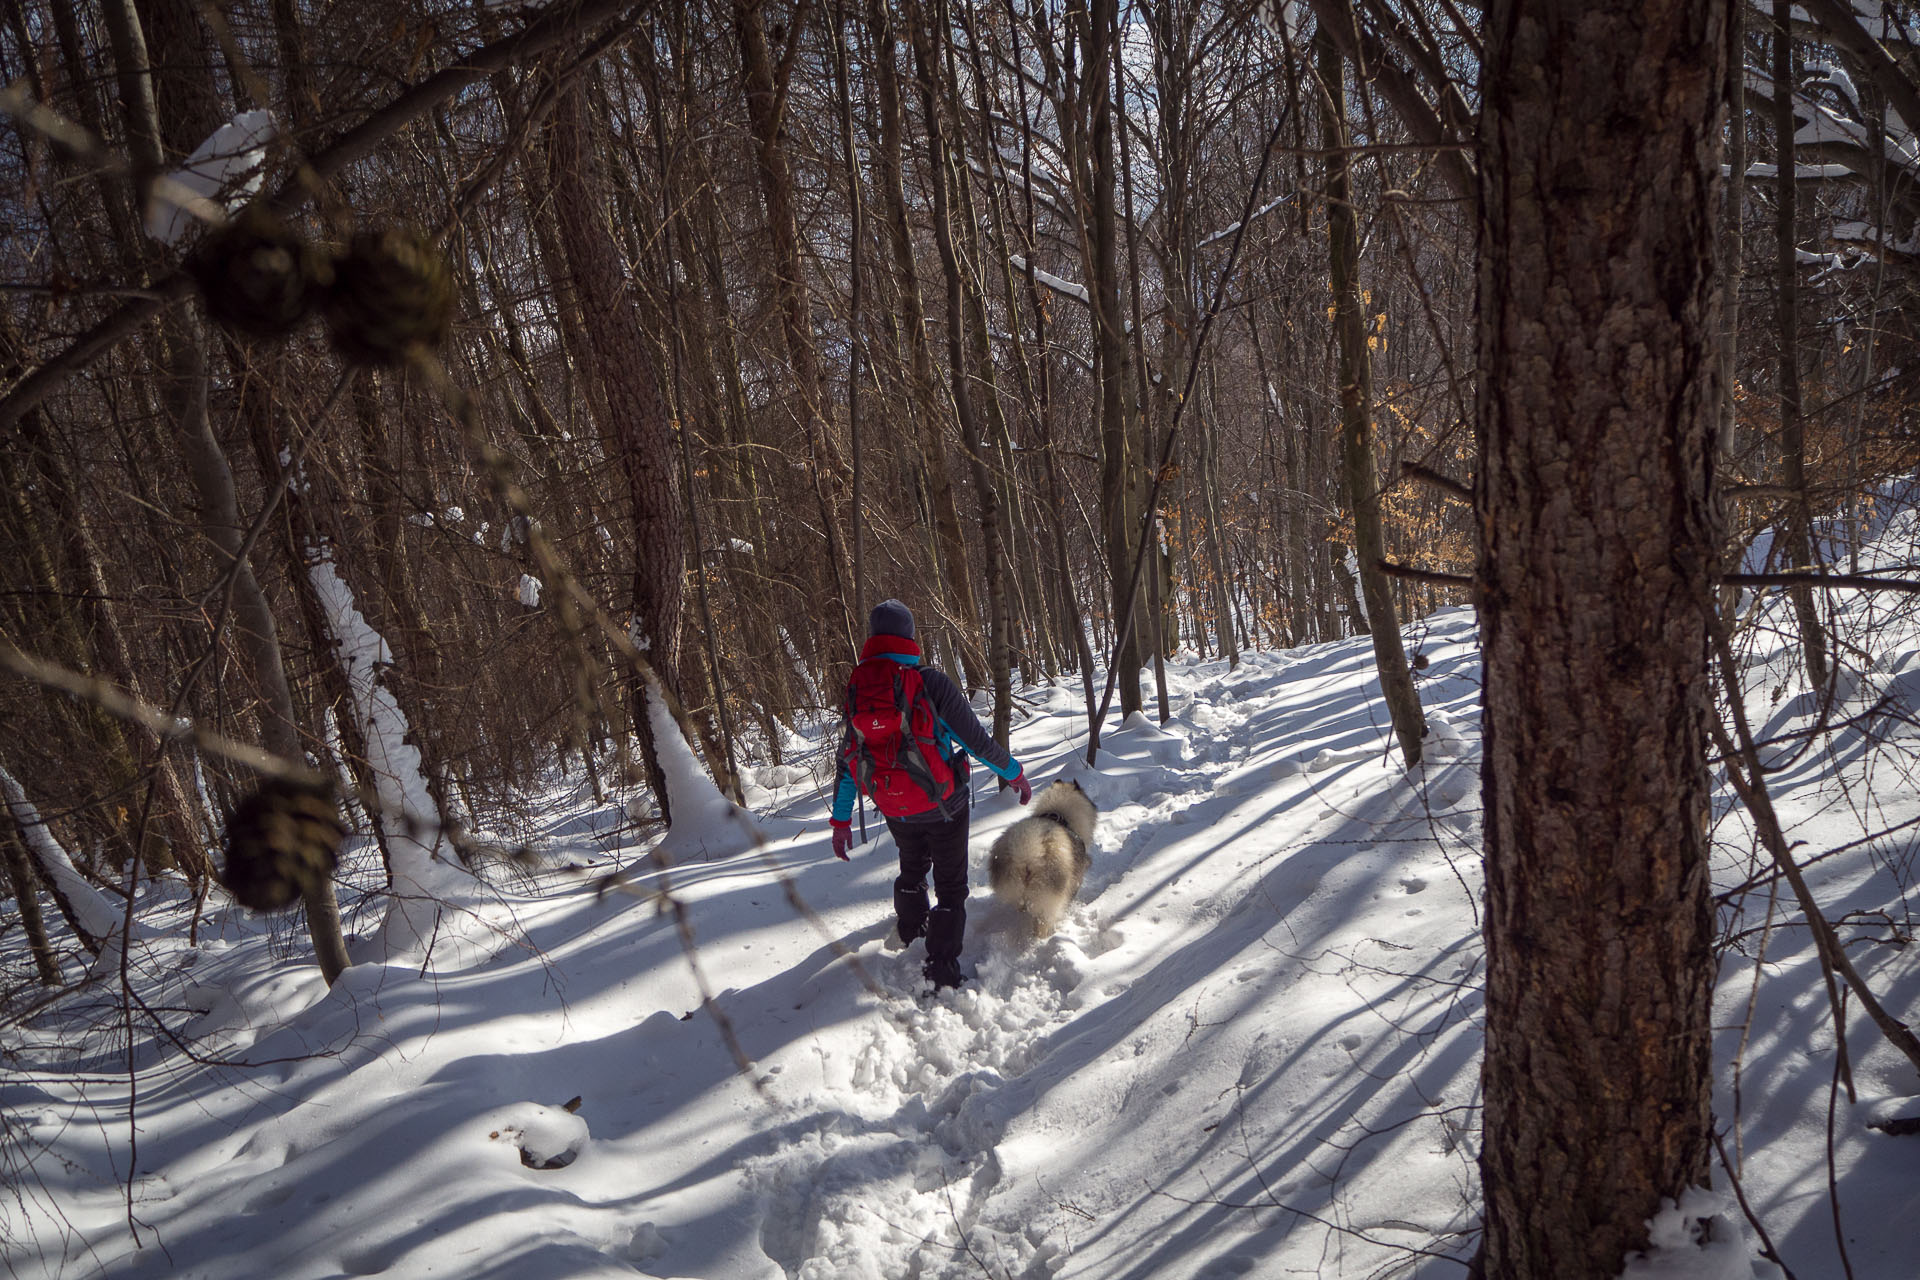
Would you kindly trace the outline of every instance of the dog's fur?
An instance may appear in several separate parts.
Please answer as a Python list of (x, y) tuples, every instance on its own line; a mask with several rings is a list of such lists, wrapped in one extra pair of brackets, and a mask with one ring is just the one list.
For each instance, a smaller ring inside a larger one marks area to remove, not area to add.
[(1088, 851), (1098, 814), (1096, 806), (1075, 781), (1057, 780), (1034, 797), (1031, 814), (1012, 825), (995, 840), (989, 855), (989, 883), (995, 896), (1017, 910), (1030, 926), (1035, 939), (1051, 936), (1081, 886), (1092, 861)]

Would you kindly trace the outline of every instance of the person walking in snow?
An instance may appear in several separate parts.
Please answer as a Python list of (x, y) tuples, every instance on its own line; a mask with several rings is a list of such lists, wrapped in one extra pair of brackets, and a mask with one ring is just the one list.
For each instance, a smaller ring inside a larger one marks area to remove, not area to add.
[[(848, 684), (831, 821), (833, 853), (847, 861), (853, 840), (850, 820), (857, 793), (866, 795), (885, 818), (898, 848), (901, 868), (892, 893), (899, 946), (924, 936), (926, 944), (925, 976), (938, 987), (958, 987), (968, 888), (968, 842), (970, 822), (969, 753), (1011, 786), (1023, 806), (1033, 794), (1020, 763), (980, 725), (964, 695), (944, 673), (922, 664), (911, 611), (898, 599), (888, 599), (872, 609), (867, 640)], [(938, 904), (929, 908), (927, 880), (930, 871)]]

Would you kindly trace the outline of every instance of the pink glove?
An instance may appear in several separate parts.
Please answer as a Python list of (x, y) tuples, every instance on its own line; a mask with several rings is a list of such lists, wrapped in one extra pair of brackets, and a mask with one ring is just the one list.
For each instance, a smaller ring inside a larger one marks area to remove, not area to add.
[(850, 860), (849, 853), (853, 842), (850, 820), (829, 820), (832, 831), (832, 851), (837, 858), (844, 861)]
[(1016, 794), (1020, 804), (1024, 806), (1030, 802), (1032, 795), (1032, 788), (1023, 771), (1007, 784)]

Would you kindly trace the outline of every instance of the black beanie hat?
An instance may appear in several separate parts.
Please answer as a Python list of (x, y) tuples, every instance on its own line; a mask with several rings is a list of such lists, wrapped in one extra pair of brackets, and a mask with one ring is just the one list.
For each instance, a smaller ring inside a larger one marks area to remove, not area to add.
[(888, 635), (910, 640), (914, 639), (914, 623), (911, 611), (900, 600), (889, 598), (875, 607), (870, 614), (869, 635)]

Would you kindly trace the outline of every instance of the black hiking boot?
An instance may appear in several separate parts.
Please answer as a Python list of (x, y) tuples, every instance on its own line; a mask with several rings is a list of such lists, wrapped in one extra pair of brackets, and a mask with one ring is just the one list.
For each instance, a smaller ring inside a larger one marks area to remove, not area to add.
[(893, 893), (893, 902), (896, 919), (895, 931), (903, 947), (910, 944), (926, 932), (929, 909), (928, 893), (924, 883), (903, 889), (897, 881)]
[(927, 918), (926, 944), (927, 958), (922, 970), (926, 978), (938, 988), (957, 988), (965, 978), (958, 963), (964, 934), (965, 906), (942, 906), (932, 909)]

